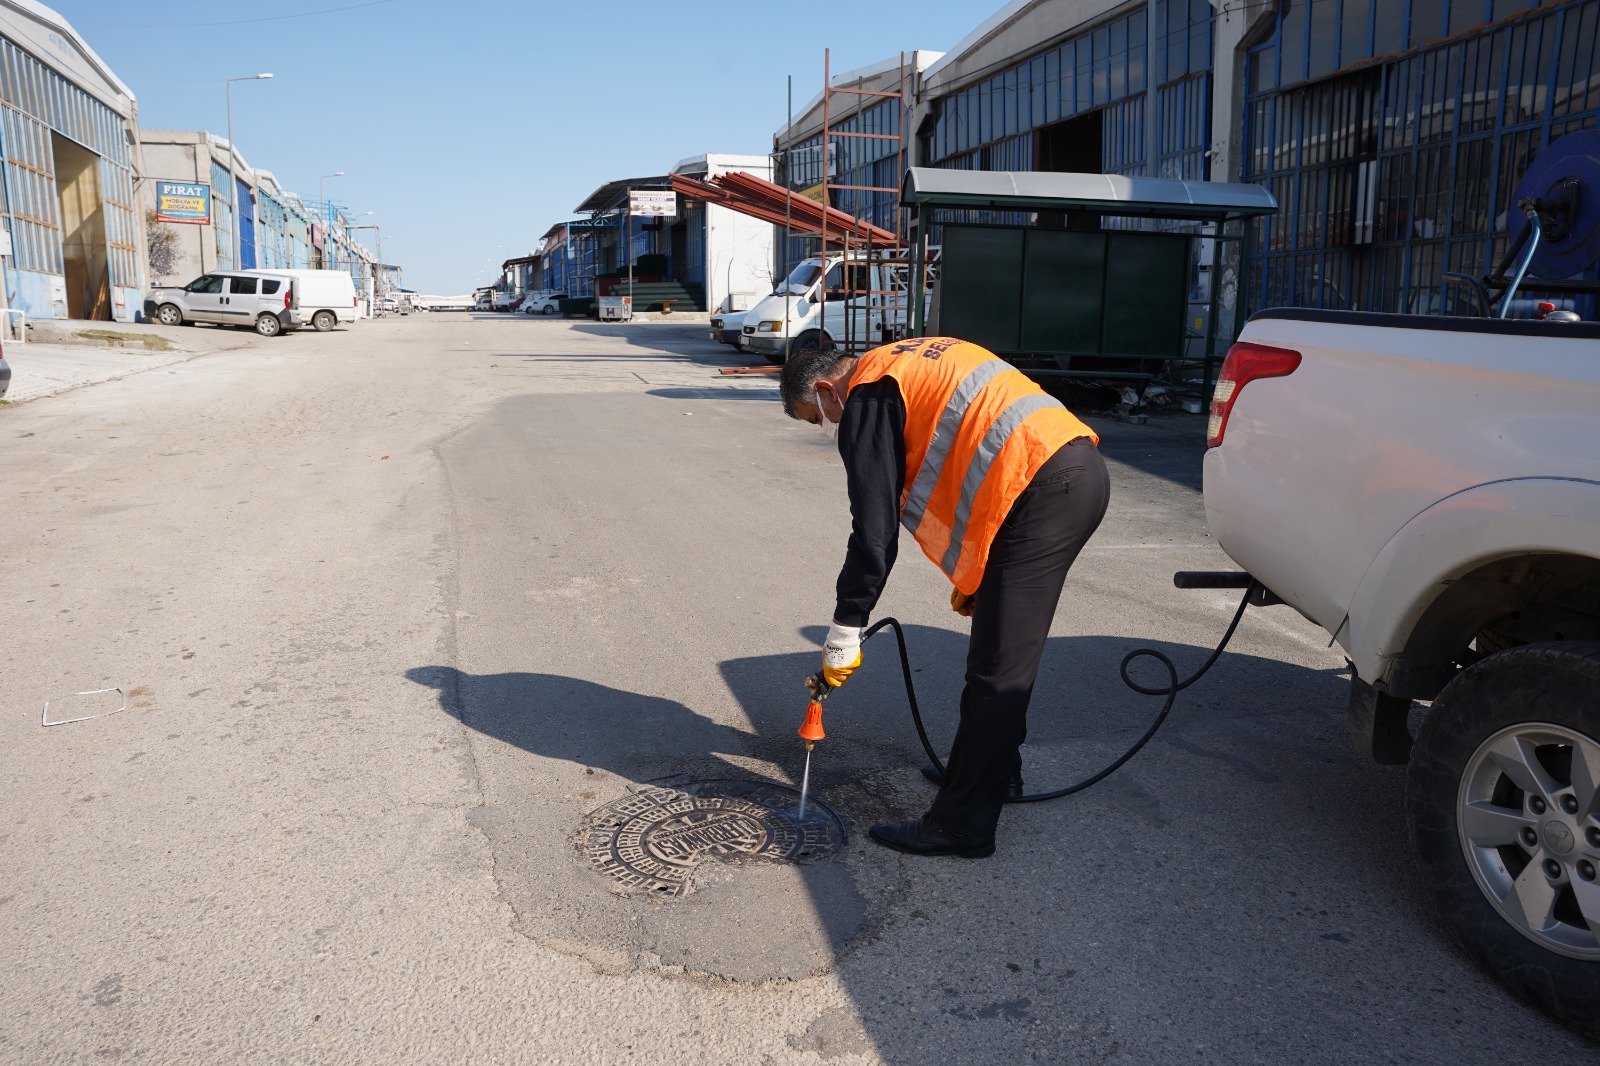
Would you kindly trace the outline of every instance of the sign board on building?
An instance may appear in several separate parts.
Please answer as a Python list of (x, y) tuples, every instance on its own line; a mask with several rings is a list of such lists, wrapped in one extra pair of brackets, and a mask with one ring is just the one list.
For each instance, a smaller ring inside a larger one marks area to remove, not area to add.
[(158, 222), (205, 225), (211, 222), (211, 187), (207, 184), (190, 182), (156, 181), (156, 213)]
[(676, 217), (676, 194), (669, 190), (629, 190), (629, 214), (633, 216), (660, 217)]

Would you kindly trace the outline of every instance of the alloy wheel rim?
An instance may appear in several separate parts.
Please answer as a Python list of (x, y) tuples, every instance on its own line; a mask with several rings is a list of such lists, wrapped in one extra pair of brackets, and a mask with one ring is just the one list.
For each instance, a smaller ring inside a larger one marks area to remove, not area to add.
[(1456, 820), (1461, 847), (1477, 884), (1502, 917), (1526, 937), (1546, 949), (1570, 958), (1600, 962), (1600, 741), (1556, 724), (1532, 722), (1505, 728), (1483, 742), (1468, 761), (1458, 789)]

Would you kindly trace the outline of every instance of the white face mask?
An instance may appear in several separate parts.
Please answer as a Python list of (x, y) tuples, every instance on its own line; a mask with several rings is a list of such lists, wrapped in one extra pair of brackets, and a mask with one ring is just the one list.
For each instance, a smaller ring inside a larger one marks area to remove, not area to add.
[(825, 436), (832, 442), (836, 442), (838, 435), (838, 424), (827, 418), (819, 392), (814, 386), (813, 396), (819, 415), (820, 425)]

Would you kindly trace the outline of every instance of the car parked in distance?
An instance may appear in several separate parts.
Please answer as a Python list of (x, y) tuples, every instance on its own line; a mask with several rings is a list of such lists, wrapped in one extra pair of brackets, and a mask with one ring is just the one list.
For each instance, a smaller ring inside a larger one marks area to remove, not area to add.
[(548, 316), (558, 314), (560, 310), (559, 300), (568, 298), (568, 294), (564, 292), (547, 293), (535, 300), (525, 301), (524, 308), (528, 313)]
[(710, 340), (738, 348), (739, 341), (746, 314), (746, 311), (730, 311), (716, 314), (710, 318)]
[(541, 289), (529, 291), (524, 295), (520, 303), (519, 312), (526, 314), (533, 314), (538, 301), (545, 297), (553, 294), (553, 290)]
[(191, 325), (199, 322), (253, 329), (261, 336), (269, 337), (300, 327), (299, 282), (294, 276), (236, 271), (215, 271), (203, 275), (183, 287), (155, 287), (146, 295), (143, 305), (144, 317), (168, 325)]

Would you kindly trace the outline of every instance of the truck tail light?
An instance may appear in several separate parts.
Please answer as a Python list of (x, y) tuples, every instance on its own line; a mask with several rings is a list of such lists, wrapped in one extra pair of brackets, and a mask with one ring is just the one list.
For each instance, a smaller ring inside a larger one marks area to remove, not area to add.
[(292, 291), (292, 285), (286, 286), (284, 294), (284, 308), (287, 312), (291, 307)]
[(1216, 383), (1211, 404), (1207, 443), (1209, 447), (1216, 447), (1222, 442), (1233, 406), (1240, 392), (1246, 384), (1259, 378), (1288, 376), (1298, 368), (1302, 360), (1301, 354), (1293, 350), (1248, 342), (1237, 342), (1229, 350)]

